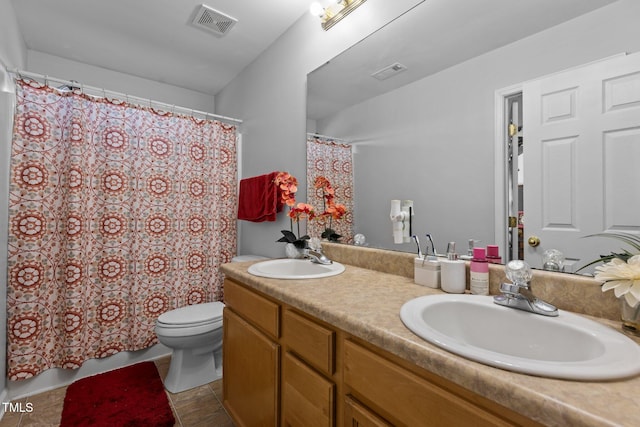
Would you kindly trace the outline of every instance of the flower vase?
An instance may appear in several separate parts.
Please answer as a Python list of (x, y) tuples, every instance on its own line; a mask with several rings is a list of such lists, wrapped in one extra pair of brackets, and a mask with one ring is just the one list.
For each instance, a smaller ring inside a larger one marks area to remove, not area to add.
[(303, 257), (303, 255), (301, 249), (297, 248), (293, 243), (287, 243), (285, 246), (285, 253), (287, 258), (292, 259), (298, 259)]
[(624, 332), (631, 335), (640, 336), (640, 304), (638, 304), (634, 307), (630, 306), (624, 297), (619, 298), (621, 303), (621, 312), (622, 328)]

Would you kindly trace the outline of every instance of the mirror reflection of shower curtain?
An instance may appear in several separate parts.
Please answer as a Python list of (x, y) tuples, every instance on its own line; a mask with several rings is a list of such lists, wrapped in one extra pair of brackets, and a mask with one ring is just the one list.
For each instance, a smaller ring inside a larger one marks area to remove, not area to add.
[(17, 100), (12, 147), (9, 204), (9, 224), (7, 308), (8, 322), (8, 379), (26, 379), (53, 367), (76, 369), (87, 359), (107, 357), (117, 352), (139, 350), (158, 343), (153, 327), (160, 313), (182, 306), (222, 299), (222, 276), (218, 267), (236, 253), (236, 196), (237, 174), (236, 145), (237, 130), (235, 125), (167, 112), (114, 99), (92, 97), (79, 91), (63, 92), (30, 80), (17, 80)]
[[(352, 146), (338, 142), (332, 138), (307, 135), (307, 202), (319, 210), (323, 208), (323, 191), (314, 188), (314, 181), (319, 176), (323, 176), (329, 180), (335, 191), (335, 201), (345, 205), (347, 212), (342, 219), (332, 221), (331, 228), (342, 237), (339, 241), (343, 243), (353, 243), (353, 211), (354, 207), (353, 196), (353, 161)], [(312, 237), (319, 237), (329, 224), (327, 219), (326, 223), (322, 221), (311, 221), (307, 226), (307, 233)]]

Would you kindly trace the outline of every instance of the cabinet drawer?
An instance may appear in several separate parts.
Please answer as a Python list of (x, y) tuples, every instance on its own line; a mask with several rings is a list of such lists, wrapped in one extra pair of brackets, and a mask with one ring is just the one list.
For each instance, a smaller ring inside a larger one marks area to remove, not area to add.
[(282, 385), (282, 426), (330, 427), (335, 425), (335, 385), (310, 368), (295, 356), (289, 353), (285, 353), (282, 363), (283, 376)]
[(359, 427), (391, 427), (391, 424), (388, 423), (356, 401), (347, 396), (345, 397), (344, 422), (344, 426)]
[(247, 320), (267, 334), (275, 338), (279, 338), (279, 305), (228, 279), (224, 281), (224, 296), (226, 306), (231, 308)]
[(462, 425), (485, 426), (502, 426), (511, 425), (503, 419), (440, 387), (404, 369), (351, 341), (346, 340), (344, 347), (344, 381), (356, 398), (387, 419), (398, 425), (419, 426), (441, 426)]
[(335, 332), (324, 327), (286, 308), (283, 315), (283, 336), (290, 349), (297, 354), (309, 364), (330, 376), (334, 373), (335, 347)]

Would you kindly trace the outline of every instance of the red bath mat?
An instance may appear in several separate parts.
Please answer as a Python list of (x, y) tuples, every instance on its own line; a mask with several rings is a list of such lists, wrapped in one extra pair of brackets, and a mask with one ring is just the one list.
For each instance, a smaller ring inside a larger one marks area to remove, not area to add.
[(144, 362), (79, 380), (68, 386), (65, 397), (60, 427), (157, 427), (174, 427), (175, 420), (161, 379), (154, 362)]

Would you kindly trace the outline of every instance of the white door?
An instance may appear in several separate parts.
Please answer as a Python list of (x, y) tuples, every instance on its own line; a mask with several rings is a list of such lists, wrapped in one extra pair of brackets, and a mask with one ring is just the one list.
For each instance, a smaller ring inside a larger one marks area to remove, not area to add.
[[(604, 60), (527, 83), (523, 86), (525, 152), (524, 159), (524, 210), (525, 260), (534, 267), (542, 268), (542, 253), (548, 249), (559, 249), (568, 259), (566, 270), (573, 271), (602, 254), (625, 247), (623, 243), (613, 239), (583, 237), (590, 234), (604, 232), (640, 233), (640, 53)], [(540, 244), (535, 247), (530, 245), (528, 239), (538, 237)]]

